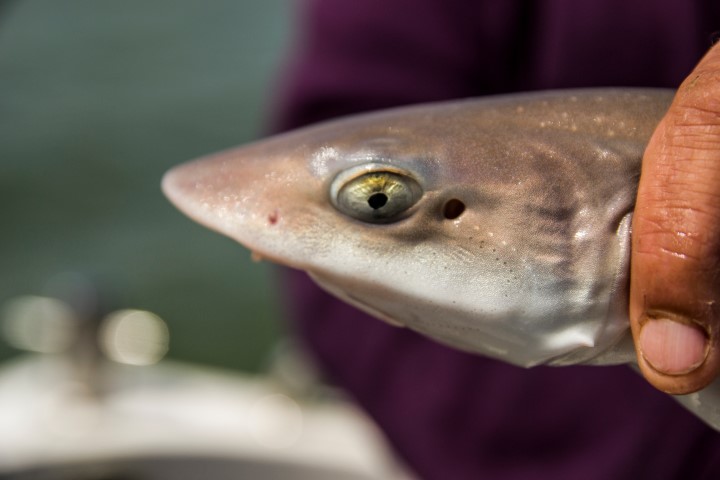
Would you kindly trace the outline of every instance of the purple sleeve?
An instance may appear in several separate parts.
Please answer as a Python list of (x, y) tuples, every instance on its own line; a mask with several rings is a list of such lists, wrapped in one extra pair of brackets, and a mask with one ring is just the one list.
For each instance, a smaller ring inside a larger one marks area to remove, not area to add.
[[(720, 436), (626, 367), (582, 367), (521, 369), (443, 347), (408, 330), (390, 327), (324, 294), (303, 273), (287, 271), (285, 277), (295, 328), (332, 380), (350, 392), (382, 428), (398, 453), (424, 479), (623, 479), (720, 478)], [(712, 33), (720, 29), (720, 13), (714, 2), (652, 2), (555, 0), (542, 2), (433, 0), (316, 0), (307, 3), (302, 11), (300, 41), (287, 70), (277, 121), (280, 130), (340, 115), (408, 103), (537, 88), (640, 85), (647, 86), (676, 86), (710, 45)]]
[(478, 3), (498, 3), (485, 9), (475, 6), (469, 10), (465, 1), (364, 0), (360, 2), (349, 0), (328, 1), (311, 0), (303, 2), (306, 7), (299, 12), (301, 25), (297, 47), (287, 66), (284, 82), (284, 99), (277, 128), (284, 129), (344, 114), (418, 102), (462, 97), (513, 89), (505, 59), (512, 57), (517, 46), (514, 39), (519, 33), (517, 0)]

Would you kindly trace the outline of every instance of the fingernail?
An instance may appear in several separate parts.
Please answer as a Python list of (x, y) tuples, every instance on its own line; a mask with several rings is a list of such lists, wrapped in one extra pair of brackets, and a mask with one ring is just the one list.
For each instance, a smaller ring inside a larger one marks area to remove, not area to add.
[(696, 326), (661, 318), (648, 320), (642, 327), (639, 337), (639, 343), (641, 354), (646, 362), (658, 372), (669, 375), (681, 375), (693, 371), (703, 363), (708, 353), (708, 344), (705, 332)]

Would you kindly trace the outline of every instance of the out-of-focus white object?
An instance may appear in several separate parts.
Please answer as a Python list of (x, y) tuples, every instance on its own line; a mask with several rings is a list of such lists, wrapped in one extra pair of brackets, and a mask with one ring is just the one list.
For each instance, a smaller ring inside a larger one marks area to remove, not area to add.
[[(187, 466), (167, 477), (144, 476), (143, 464), (154, 465), (160, 459), (172, 469), (174, 460), (184, 465), (196, 458), (198, 462), (221, 462), (214, 466), (208, 464), (203, 471), (211, 471), (219, 465), (225, 465), (219, 478), (244, 478), (246, 468), (252, 467), (252, 478), (406, 479), (373, 425), (352, 405), (342, 400), (319, 400), (308, 403), (295, 400), (270, 380), (220, 372), (168, 361), (149, 367), (107, 365), (103, 375), (106, 381), (104, 398), (98, 399), (81, 384), (74, 383), (71, 366), (59, 359), (46, 356), (31, 356), (7, 363), (0, 373), (0, 474), (15, 473), (20, 480), (21, 472), (51, 466), (55, 470), (104, 468), (103, 478), (110, 472), (144, 478), (181, 478), (191, 470)], [(293, 472), (291, 477), (278, 477), (280, 471)], [(73, 478), (68, 474), (56, 478)]]
[(110, 313), (104, 320), (99, 333), (99, 346), (109, 358), (119, 363), (141, 366), (155, 364), (164, 357), (168, 350), (169, 336), (168, 328), (164, 321), (152, 313), (147, 311), (126, 309)]
[(13, 298), (5, 303), (0, 310), (1, 327), (4, 338), (13, 346), (20, 349), (41, 353), (60, 353), (70, 348), (76, 335), (77, 323), (73, 310), (64, 302), (58, 299), (48, 297), (32, 295), (26, 295)]
[(99, 308), (91, 284), (74, 283), (74, 301), (38, 296), (19, 297), (6, 303), (0, 312), (5, 338), (17, 347), (50, 354), (20, 357), (0, 367), (0, 477), (21, 480), (195, 479), (322, 480), (406, 480), (411, 478), (397, 462), (376, 427), (352, 404), (335, 393), (329, 394), (319, 386), (310, 364), (287, 344), (278, 349), (272, 375), (264, 377), (225, 372), (161, 359), (168, 350), (169, 334), (167, 326), (158, 316), (142, 310), (121, 310), (107, 314)]

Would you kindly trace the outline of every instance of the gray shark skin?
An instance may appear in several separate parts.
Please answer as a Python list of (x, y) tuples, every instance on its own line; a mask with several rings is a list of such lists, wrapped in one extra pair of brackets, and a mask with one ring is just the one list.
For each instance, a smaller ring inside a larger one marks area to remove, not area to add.
[[(383, 320), (412, 329), (448, 345), (522, 366), (631, 363), (635, 360), (627, 316), (630, 226), (642, 156), (647, 142), (672, 100), (673, 91), (649, 89), (593, 89), (519, 94), (405, 107), (326, 122), (176, 166), (163, 179), (163, 191), (180, 210), (200, 223), (242, 243), (258, 256), (308, 272), (325, 290)], [(680, 399), (714, 428), (720, 428), (720, 388), (713, 384), (704, 391)]]

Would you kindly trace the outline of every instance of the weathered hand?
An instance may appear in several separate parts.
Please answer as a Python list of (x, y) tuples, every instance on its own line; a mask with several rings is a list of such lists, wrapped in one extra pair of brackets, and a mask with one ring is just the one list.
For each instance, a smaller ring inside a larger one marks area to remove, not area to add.
[(680, 87), (668, 112), (651, 138), (643, 159), (642, 172), (633, 223), (630, 315), (641, 371), (648, 381), (661, 390), (676, 394), (688, 393), (703, 388), (720, 374), (720, 44), (712, 48)]

